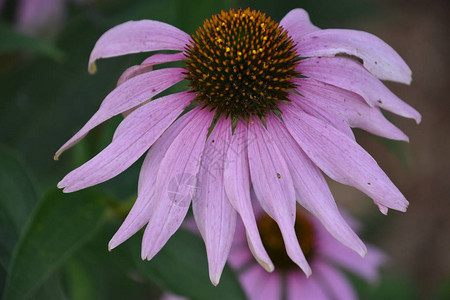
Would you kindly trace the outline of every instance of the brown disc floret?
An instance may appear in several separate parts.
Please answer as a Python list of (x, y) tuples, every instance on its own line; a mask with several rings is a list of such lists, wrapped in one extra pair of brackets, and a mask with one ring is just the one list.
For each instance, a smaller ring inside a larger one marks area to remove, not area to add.
[(279, 24), (263, 13), (251, 9), (239, 10), (231, 10), (222, 12), (205, 21), (196, 31), (186, 49), (186, 77), (196, 95), (196, 101), (220, 114), (224, 114), (234, 118), (256, 116), (263, 117), (268, 111), (277, 111), (280, 101), (288, 101), (289, 90), (295, 87), (291, 80), (300, 74), (294, 70), (298, 62), (294, 43), (287, 33)]

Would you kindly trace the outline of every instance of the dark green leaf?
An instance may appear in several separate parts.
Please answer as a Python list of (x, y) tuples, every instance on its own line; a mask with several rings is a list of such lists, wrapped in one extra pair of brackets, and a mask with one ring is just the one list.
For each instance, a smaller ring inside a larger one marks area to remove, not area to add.
[[(0, 264), (6, 272), (11, 258), (13, 248), (31, 212), (37, 201), (37, 195), (27, 171), (26, 171), (21, 162), (16, 156), (11, 154), (7, 149), (0, 148), (0, 240)], [(0, 276), (0, 287), (4, 282), (3, 276)]]
[(60, 191), (54, 191), (50, 193), (40, 202), (23, 232), (14, 252), (5, 287), (4, 300), (25, 299), (33, 293), (57, 267), (61, 265), (70, 254), (86, 242), (88, 238), (101, 224), (103, 208), (102, 202), (103, 196), (95, 192), (90, 190), (69, 194), (64, 194)]
[(63, 284), (60, 274), (56, 272), (51, 276), (45, 282), (36, 292), (30, 299), (35, 300), (64, 300), (69, 299), (66, 294), (64, 290)]
[(380, 281), (374, 284), (370, 284), (362, 279), (351, 274), (348, 276), (352, 279), (353, 285), (356, 289), (361, 299), (366, 299), (370, 300), (383, 299), (410, 300), (417, 299), (417, 294), (415, 288), (406, 276), (402, 276), (398, 274), (395, 275), (391, 273), (383, 275), (380, 279)]
[(169, 241), (159, 253), (150, 261), (142, 261), (140, 255), (140, 243), (126, 242), (130, 248), (132, 256), (137, 267), (143, 274), (163, 288), (176, 294), (184, 296), (190, 299), (246, 299), (245, 295), (235, 274), (229, 267), (225, 268), (218, 286), (213, 286), (209, 279), (206, 253), (204, 245), (200, 237), (192, 233), (180, 229)]
[(61, 60), (63, 56), (62, 52), (54, 46), (47, 42), (34, 37), (21, 34), (4, 24), (0, 22), (0, 54), (11, 53), (11, 52), (20, 51), (35, 53), (47, 56), (56, 60)]
[(95, 285), (95, 280), (94, 275), (88, 267), (75, 257), (71, 257), (66, 264), (66, 270), (68, 286), (72, 300), (94, 300), (99, 299), (97, 293), (97, 289)]
[(17, 235), (19, 235), (29, 215), (37, 201), (37, 194), (34, 188), (33, 183), (21, 162), (17, 157), (9, 153), (6, 149), (0, 148), (0, 207), (10, 223), (14, 228)]

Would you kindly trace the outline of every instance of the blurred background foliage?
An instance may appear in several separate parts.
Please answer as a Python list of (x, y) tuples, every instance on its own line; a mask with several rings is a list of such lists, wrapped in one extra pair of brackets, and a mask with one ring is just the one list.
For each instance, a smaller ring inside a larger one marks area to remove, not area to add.
[(391, 44), (413, 68), (414, 82), (411, 88), (388, 84), (391, 89), (422, 112), (424, 121), (420, 126), (392, 117), (411, 138), (411, 144), (392, 142), (357, 132), (358, 139), (375, 157), (411, 202), (410, 210), (405, 214), (392, 213), (387, 217), (382, 217), (363, 195), (350, 189), (332, 184), (333, 191), (339, 204), (348, 208), (366, 223), (365, 239), (383, 248), (391, 257), (390, 266), (383, 271), (381, 280), (375, 287), (351, 277), (362, 299), (450, 299), (449, 217), (448, 153), (449, 103), (449, 41), (445, 29), (449, 28), (448, 1), (429, 1), (426, 5), (420, 1), (318, 0), (291, 1), (247, 0), (98, 0), (67, 2), (64, 21), (52, 35), (25, 35), (17, 32), (14, 25), (17, 1), (6, 0), (1, 11), (0, 40), (0, 292), (5, 300), (18, 299), (157, 299), (165, 289), (195, 299), (239, 299), (244, 297), (235, 274), (227, 267), (218, 287), (213, 287), (208, 279), (205, 249), (200, 238), (184, 231), (179, 231), (150, 263), (141, 261), (139, 252), (141, 237), (137, 235), (110, 253), (106, 245), (135, 200), (140, 161), (119, 176), (94, 188), (72, 194), (64, 194), (55, 188), (58, 181), (67, 173), (92, 157), (108, 144), (121, 117), (117, 117), (93, 130), (78, 146), (64, 154), (58, 162), (53, 161), (54, 152), (95, 112), (102, 100), (114, 87), (119, 76), (127, 67), (141, 62), (148, 54), (133, 55), (99, 61), (99, 73), (94, 76), (87, 74), (87, 61), (94, 44), (104, 31), (127, 20), (152, 19), (170, 23), (191, 34), (207, 18), (223, 9), (246, 7), (262, 10), (279, 21), (291, 8), (302, 7), (308, 11), (314, 23), (323, 28), (351, 28), (372, 32)]

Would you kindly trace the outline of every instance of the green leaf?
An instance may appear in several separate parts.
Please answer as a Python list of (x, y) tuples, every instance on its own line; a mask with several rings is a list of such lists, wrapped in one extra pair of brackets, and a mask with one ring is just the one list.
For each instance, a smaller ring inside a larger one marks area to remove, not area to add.
[(29, 176), (22, 163), (18, 158), (5, 149), (0, 148), (0, 205), (7, 221), (13, 226), (17, 235), (19, 235), (28, 217), (37, 201), (37, 194), (32, 181)]
[(66, 271), (68, 286), (72, 300), (92, 300), (99, 299), (97, 290), (95, 284), (95, 280), (94, 275), (90, 269), (84, 264), (75, 256), (68, 260), (66, 264)]
[[(13, 249), (24, 226), (31, 212), (37, 201), (37, 194), (34, 188), (33, 183), (29, 176), (27, 171), (18, 158), (7, 150), (0, 147), (0, 239), (0, 266), (6, 271), (10, 261)], [(0, 286), (3, 286), (5, 277), (0, 276)]]
[(142, 261), (140, 254), (140, 242), (126, 242), (130, 248), (132, 257), (136, 266), (141, 273), (164, 289), (172, 292), (178, 295), (184, 296), (190, 299), (246, 299), (245, 295), (241, 287), (236, 275), (227, 265), (224, 270), (219, 285), (215, 287), (210, 281), (208, 274), (207, 258), (205, 248), (203, 242), (199, 236), (187, 231), (180, 229), (151, 261)]
[(36, 300), (64, 300), (69, 299), (65, 293), (63, 283), (60, 277), (58, 272), (54, 272), (56, 273), (48, 278), (45, 282), (36, 292), (31, 299)]
[(41, 40), (35, 37), (24, 35), (14, 30), (5, 24), (0, 22), (0, 54), (4, 54), (13, 52), (18, 51), (23, 51), (27, 52), (36, 53), (52, 58), (56, 60), (61, 60), (63, 57), (63, 53), (53, 45), (43, 40)]
[(407, 276), (392, 272), (382, 274), (380, 281), (374, 284), (370, 284), (361, 278), (356, 276), (353, 274), (348, 274), (361, 299), (373, 300), (380, 299), (412, 300), (417, 299), (417, 292), (415, 287)]
[(72, 253), (86, 242), (93, 232), (97, 230), (102, 222), (103, 202), (104, 196), (91, 190), (68, 194), (62, 194), (60, 190), (51, 192), (40, 202), (23, 232), (15, 249), (9, 271), (4, 293), (4, 300), (26, 299), (34, 293), (43, 283), (66, 259)]

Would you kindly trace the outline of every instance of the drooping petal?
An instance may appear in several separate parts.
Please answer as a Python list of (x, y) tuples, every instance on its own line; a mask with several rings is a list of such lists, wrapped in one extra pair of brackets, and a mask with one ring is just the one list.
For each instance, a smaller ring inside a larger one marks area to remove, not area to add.
[(329, 123), (337, 129), (353, 140), (356, 140), (352, 130), (343, 118), (343, 117), (337, 114), (333, 110), (325, 109), (320, 106), (316, 105), (311, 105), (305, 101), (303, 101), (305, 97), (293, 93), (290, 97), (291, 100), (294, 100), (293, 104), (299, 107), (304, 111), (310, 115), (322, 120), (325, 122)]
[[(250, 262), (252, 262), (252, 254), (249, 250), (247, 243), (246, 243), (239, 245), (233, 244), (230, 254), (227, 261), (235, 270), (239, 270)], [(245, 240), (245, 229), (243, 228), (244, 232), (242, 232), (244, 238)]]
[(339, 271), (335, 269), (327, 263), (319, 260), (314, 264), (314, 269), (317, 273), (320, 279), (318, 279), (326, 293), (329, 297), (329, 299), (344, 300), (354, 300), (358, 299), (358, 298), (351, 284), (345, 276)]
[(142, 258), (151, 260), (180, 226), (188, 210), (192, 198), (195, 196), (197, 188), (197, 175), (199, 171), (202, 154), (208, 130), (212, 121), (214, 113), (197, 108), (192, 111), (196, 112), (195, 118), (190, 122), (185, 127), (169, 147), (162, 160), (158, 171), (155, 186), (155, 199), (154, 210), (144, 233), (142, 248)]
[(111, 57), (134, 53), (162, 50), (176, 50), (183, 51), (185, 46), (189, 41), (189, 35), (177, 28), (171, 25), (162, 22), (150, 20), (143, 20), (139, 21), (130, 21), (119, 25), (112, 28), (103, 34), (96, 43), (91, 53), (89, 61), (88, 69), (90, 73), (95, 73), (97, 69), (95, 63), (97, 59)]
[(255, 258), (268, 272), (272, 272), (274, 268), (273, 264), (263, 246), (256, 223), (255, 217), (252, 206), (250, 194), (250, 177), (247, 153), (247, 126), (242, 122), (238, 122), (228, 150), (224, 174), (224, 184), (227, 195), (232, 206), (239, 214), (245, 227), (248, 243), (251, 251)]
[(349, 226), (340, 213), (327, 184), (321, 172), (300, 148), (281, 121), (274, 114), (267, 116), (267, 128), (270, 134), (274, 139), (283, 156), (285, 159), (292, 177), (297, 196), (297, 201), (317, 218), (318, 218), (323, 225), (336, 239), (362, 256), (366, 255), (366, 248), (363, 243)]
[(168, 68), (154, 71), (139, 75), (127, 81), (112, 91), (103, 101), (99, 109), (83, 127), (55, 153), (54, 159), (57, 160), (62, 153), (76, 144), (92, 129), (112, 117), (137, 106), (163, 91), (173, 85), (182, 80), (183, 76), (183, 69), (177, 68)]
[(149, 57), (142, 62), (142, 64), (146, 64), (156, 65), (171, 62), (179, 61), (185, 59), (185, 54), (182, 52), (178, 53), (168, 54), (158, 53), (153, 55)]
[(325, 232), (318, 232), (320, 235), (319, 244), (317, 248), (322, 256), (328, 260), (362, 277), (368, 281), (373, 282), (377, 281), (379, 277), (379, 273), (378, 269), (387, 262), (387, 255), (376, 248), (370, 245), (367, 246), (368, 249), (367, 254), (364, 258), (357, 256), (348, 249), (344, 247), (340, 244), (333, 240), (331, 236)]
[(122, 224), (110, 241), (108, 246), (110, 251), (125, 241), (141, 229), (144, 225), (148, 223), (154, 209), (155, 201), (154, 195), (155, 191), (154, 186), (156, 182), (157, 173), (162, 159), (173, 141), (193, 118), (196, 115), (192, 113), (186, 113), (170, 126), (154, 144), (150, 149), (147, 154), (140, 171), (138, 189), (138, 196), (135, 203)]
[(249, 299), (254, 300), (277, 299), (281, 299), (282, 295), (282, 285), (281, 276), (277, 272), (271, 273), (265, 272), (262, 268), (257, 265), (254, 265), (247, 270), (241, 275), (240, 280), (245, 291)]
[(287, 300), (294, 300), (298, 299), (307, 300), (330, 300), (324, 292), (322, 286), (318, 282), (315, 275), (309, 278), (305, 278), (302, 273), (297, 272), (293, 271), (288, 274), (286, 279), (287, 291)]
[(414, 119), (418, 124), (422, 117), (415, 109), (403, 101), (394, 94), (379, 80), (371, 74), (359, 63), (350, 58), (340, 57), (320, 57), (306, 59), (301, 61), (296, 68), (302, 75), (342, 88), (356, 93), (362, 96), (367, 103), (372, 106), (377, 106), (401, 116)]
[(178, 61), (184, 58), (184, 53), (166, 54), (159, 54), (159, 53), (151, 56), (144, 60), (140, 65), (136, 65), (131, 67), (124, 71), (117, 82), (117, 86), (121, 85), (121, 84), (130, 79), (136, 76), (153, 70), (153, 66), (164, 63)]
[(193, 99), (194, 95), (187, 92), (174, 94), (160, 98), (149, 103), (129, 115), (119, 126), (116, 131), (114, 140), (102, 151), (89, 161), (84, 164), (67, 175), (58, 185), (59, 188), (64, 188), (64, 192), (73, 192), (105, 181), (121, 173), (137, 160), (160, 136), (172, 123)]
[(316, 165), (329, 176), (333, 179), (341, 183), (353, 186), (364, 192), (376, 202), (390, 208), (402, 211), (405, 211), (409, 203), (398, 189), (381, 169), (376, 162), (363, 148), (336, 129), (322, 121), (303, 112), (298, 109), (294, 110), (290, 106), (286, 105), (283, 110), (283, 116), (286, 126), (291, 134), (303, 150)]
[(292, 10), (287, 14), (284, 17), (280, 22), (280, 24), (283, 28), (289, 32), (289, 34), (293, 39), (295, 41), (299, 39), (305, 35), (312, 32), (319, 31), (320, 29), (312, 24), (308, 14), (305, 10), (298, 8)]
[(318, 81), (311, 78), (299, 78), (294, 81), (298, 85), (297, 90), (303, 97), (292, 98), (292, 100), (302, 102), (312, 107), (320, 106), (324, 110), (332, 111), (340, 116), (352, 127), (362, 128), (367, 131), (380, 136), (396, 140), (409, 141), (408, 137), (399, 129), (387, 120), (378, 108), (369, 106), (362, 97), (350, 91), (339, 88), (335, 86)]
[(262, 207), (270, 217), (274, 219), (278, 225), (282, 234), (285, 244), (288, 256), (304, 271), (307, 276), (311, 275), (311, 270), (300, 247), (294, 228), (296, 211), (295, 192), (291, 176), (286, 163), (280, 151), (272, 138), (264, 127), (259, 119), (254, 118), (248, 125), (248, 154), (251, 179), (255, 193)]
[(363, 60), (363, 64), (365, 68), (378, 78), (382, 80), (387, 80), (410, 84), (412, 79), (411, 77), (412, 73), (410, 68), (395, 50), (379, 38), (369, 33), (355, 30), (337, 29), (325, 29), (308, 34), (296, 40), (299, 54), (303, 57), (318, 57), (323, 56), (327, 57), (344, 54), (358, 57)]
[(231, 205), (226, 194), (224, 186), (224, 171), (226, 160), (227, 149), (231, 139), (231, 123), (229, 119), (220, 118), (217, 123), (206, 142), (198, 177), (198, 184), (199, 188), (198, 193), (193, 200), (192, 204), (194, 216), (205, 243), (208, 258), (210, 279), (214, 285), (218, 284), (232, 244), (236, 223), (236, 212)]

